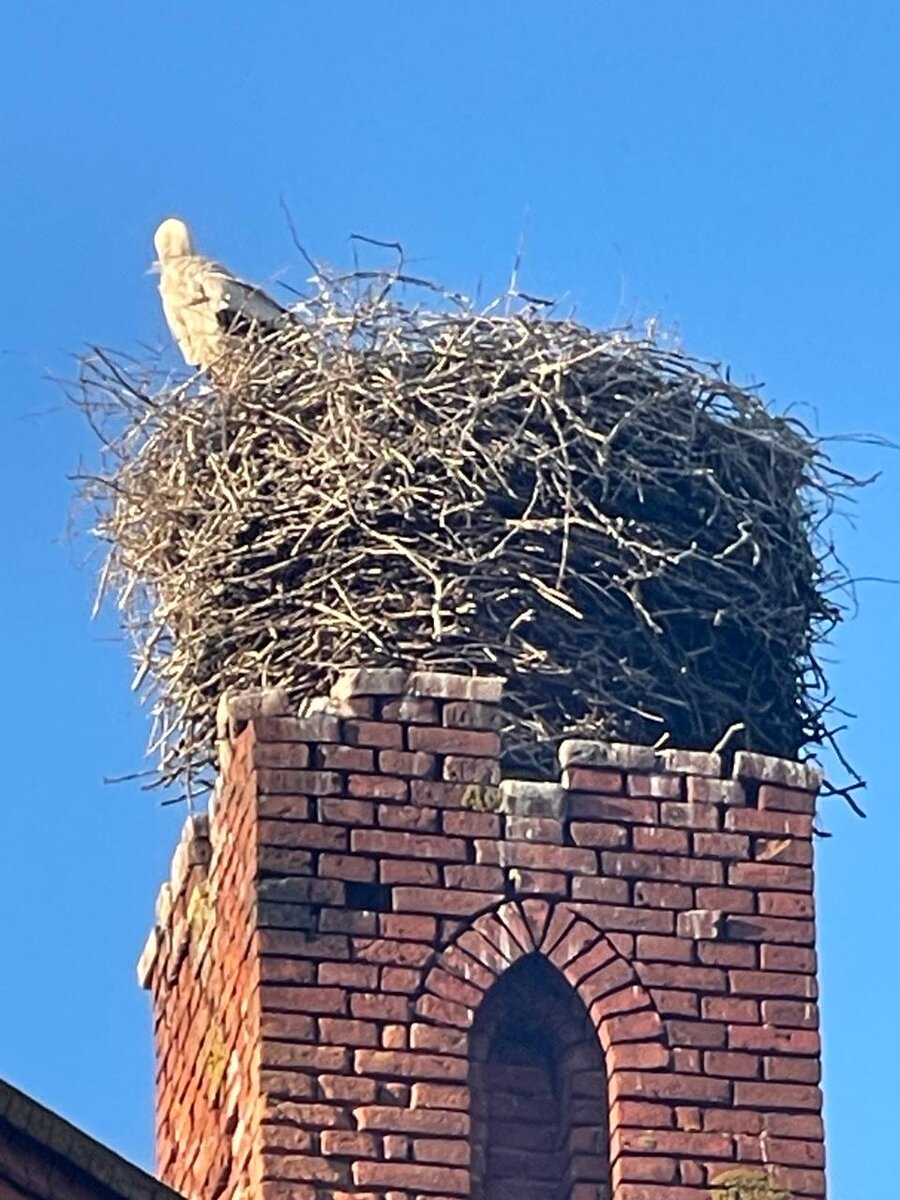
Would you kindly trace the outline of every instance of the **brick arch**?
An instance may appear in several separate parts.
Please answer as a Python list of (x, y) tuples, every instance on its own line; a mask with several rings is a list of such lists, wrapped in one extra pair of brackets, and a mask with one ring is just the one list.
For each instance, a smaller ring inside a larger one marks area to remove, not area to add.
[(468, 1108), (470, 1120), (471, 1200), (608, 1200), (611, 1184), (611, 1154), (609, 1084), (605, 1056), (588, 1013), (578, 995), (548, 958), (534, 951), (513, 964), (487, 993), (468, 1034)]
[(567, 903), (532, 898), (506, 902), (482, 914), (439, 951), (424, 974), (423, 991), (416, 1003), (417, 1017), (435, 1024), (469, 1030), (486, 993), (510, 967), (528, 955), (539, 954), (555, 967), (573, 989), (585, 1007), (608, 1061), (608, 1072), (640, 1062), (642, 1070), (658, 1070), (670, 1065), (665, 1025), (633, 965), (600, 928)]

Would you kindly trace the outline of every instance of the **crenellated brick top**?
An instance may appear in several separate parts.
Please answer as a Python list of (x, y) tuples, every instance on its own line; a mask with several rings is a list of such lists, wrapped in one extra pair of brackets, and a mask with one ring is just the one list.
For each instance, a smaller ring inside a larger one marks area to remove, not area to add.
[(812, 820), (820, 773), (795, 761), (738, 751), (725, 778), (720, 754), (574, 739), (561, 743), (557, 782), (502, 779), (497, 728), (502, 679), (361, 668), (341, 675), (331, 695), (294, 709), (278, 689), (223, 698), (219, 722), (220, 773), (207, 817), (190, 817), (157, 904), (156, 921), (139, 964), (139, 980), (153, 991), (158, 1059), (158, 1151), (165, 1181), (204, 1200), (241, 1195), (298, 1198), (506, 1197), (495, 1177), (476, 1093), (498, 1075), (477, 1065), (476, 1033), (484, 998), (517, 962), (544, 960), (571, 986), (603, 1049), (608, 1088), (608, 1167), (598, 1166), (595, 1134), (580, 1126), (566, 1162), (573, 1200), (705, 1200), (730, 1170), (754, 1186), (824, 1196), (812, 890)]

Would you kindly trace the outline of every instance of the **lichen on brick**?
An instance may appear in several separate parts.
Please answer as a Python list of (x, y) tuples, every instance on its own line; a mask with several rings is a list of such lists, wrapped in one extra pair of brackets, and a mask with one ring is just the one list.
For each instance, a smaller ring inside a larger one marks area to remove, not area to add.
[(720, 1173), (711, 1182), (711, 1200), (791, 1200), (790, 1193), (777, 1186), (766, 1172), (755, 1168), (736, 1168)]

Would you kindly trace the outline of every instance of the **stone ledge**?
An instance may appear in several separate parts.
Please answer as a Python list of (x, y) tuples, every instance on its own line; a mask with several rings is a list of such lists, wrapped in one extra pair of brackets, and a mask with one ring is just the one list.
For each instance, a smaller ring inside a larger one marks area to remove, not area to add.
[(166, 879), (160, 887), (157, 894), (155, 908), (155, 917), (157, 926), (164, 929), (168, 925), (171, 915), (173, 905), (171, 887), (170, 882)]
[(498, 676), (480, 675), (472, 676), (451, 672), (420, 670), (409, 672), (400, 668), (356, 668), (340, 672), (330, 692), (331, 701), (343, 701), (372, 696), (425, 698), (498, 704), (502, 698), (505, 679)]
[[(202, 878), (211, 856), (210, 821), (215, 826), (222, 781), (230, 765), (230, 743), (250, 721), (258, 721), (261, 741), (341, 744), (348, 733), (344, 715), (365, 704), (375, 720), (388, 720), (372, 697), (386, 697), (392, 707), (409, 704), (411, 727), (434, 725), (442, 737), (463, 736), (466, 713), (475, 713), (474, 728), (488, 728), (502, 698), (504, 680), (497, 676), (469, 676), (450, 672), (366, 667), (341, 672), (329, 697), (312, 697), (293, 708), (284, 688), (270, 688), (223, 694), (217, 712), (219, 742), (227, 751), (210, 802), (210, 816), (188, 816), (172, 860), (170, 877), (158, 891), (154, 924), (138, 961), (138, 977), (148, 987), (158, 958), (175, 935), (173, 914), (197, 868)], [(621, 784), (622, 771), (636, 779), (636, 805), (646, 796), (663, 800), (687, 793), (686, 812), (693, 804), (739, 806), (748, 801), (741, 782), (749, 780), (798, 793), (785, 808), (808, 803), (810, 812), (823, 775), (816, 765), (749, 751), (736, 751), (730, 775), (722, 779), (723, 765), (720, 753), (573, 737), (561, 741), (558, 752), (564, 781), (498, 779), (499, 767), (481, 783), (470, 783), (470, 788), (479, 790), (478, 803), (462, 802), (462, 807), (520, 817), (566, 819), (570, 801), (565, 779), (572, 768), (587, 768), (582, 783), (590, 791), (594, 785), (605, 794), (601, 772), (606, 771)], [(352, 786), (381, 773), (374, 764), (350, 780), (348, 771), (332, 771), (324, 791), (317, 782), (315, 794), (359, 796)], [(685, 917), (685, 936), (702, 936), (695, 930), (710, 930), (720, 914), (696, 911)], [(280, 773), (302, 790), (314, 776), (310, 771), (285, 769)], [(260, 793), (278, 774), (278, 768), (260, 767)], [(761, 807), (780, 811), (778, 791), (765, 804), (766, 788), (759, 792)], [(452, 788), (454, 776), (449, 775), (434, 786)], [(755, 805), (758, 788), (752, 787), (749, 800)], [(467, 771), (474, 769), (468, 759), (463, 759)], [(399, 708), (389, 719), (400, 720)], [(449, 764), (455, 755), (443, 753)]]
[(629, 743), (590, 739), (570, 738), (560, 742), (558, 757), (562, 768), (577, 766), (609, 768), (623, 770), (651, 771), (659, 768), (658, 752), (651, 746), (642, 746)]
[(559, 784), (548, 782), (509, 780), (501, 780), (499, 787), (500, 800), (497, 811), (508, 815), (521, 816), (543, 816), (564, 819), (567, 800), (566, 790)]
[(191, 814), (186, 820), (171, 861), (170, 878), (160, 886), (155, 907), (155, 921), (139, 957), (137, 965), (138, 981), (142, 987), (149, 988), (158, 956), (164, 940), (173, 930), (172, 918), (176, 903), (184, 893), (193, 867), (201, 867), (205, 871), (211, 859), (210, 828), (210, 818), (203, 814)]
[(330, 693), (332, 699), (338, 701), (364, 696), (393, 696), (402, 694), (406, 689), (408, 673), (404, 668), (371, 668), (361, 667), (340, 671)]
[(210, 860), (209, 821), (207, 815), (195, 814), (188, 817), (183, 827), (180, 839), (173, 856), (170, 875), (171, 898), (174, 903), (183, 892), (191, 869), (195, 866), (206, 866)]
[(680, 773), (713, 778), (722, 778), (722, 755), (714, 751), (710, 752), (672, 748), (660, 750), (658, 756), (663, 770), (672, 773)]
[(158, 927), (154, 925), (151, 929), (138, 960), (136, 969), (138, 984), (143, 989), (149, 989), (152, 981), (152, 977), (160, 947), (160, 937)]
[[(413, 703), (417, 700), (442, 700), (475, 706), (495, 706), (502, 700), (505, 678), (498, 676), (472, 676), (440, 671), (409, 671), (399, 668), (372, 668), (362, 667), (340, 671), (328, 695), (304, 698), (294, 711), (284, 688), (272, 688), (223, 693), (217, 709), (217, 732), (223, 768), (228, 767), (227, 743), (237, 737), (251, 720), (290, 717), (307, 723), (307, 734), (294, 730), (297, 740), (336, 740), (337, 722), (343, 718), (364, 716), (370, 709), (358, 708), (361, 703), (378, 697), (395, 698)], [(476, 724), (493, 728), (494, 722), (481, 714)], [(469, 725), (461, 719), (451, 723)], [(227, 752), (222, 755), (223, 742)]]
[(449, 672), (415, 671), (409, 677), (405, 691), (411, 696), (460, 701), (469, 701), (487, 704), (496, 704), (501, 701), (505, 682), (504, 677), (494, 676), (468, 676)]
[[(505, 681), (502, 676), (470, 676), (452, 672), (361, 667), (340, 671), (328, 697), (309, 697), (294, 711), (285, 690), (278, 687), (223, 694), (218, 705), (217, 722), (221, 767), (226, 770), (230, 761), (226, 746), (251, 720), (270, 717), (292, 717), (299, 724), (294, 732), (298, 740), (335, 742), (339, 739), (343, 705), (377, 696), (450, 701), (491, 706), (501, 703)], [(560, 742), (558, 756), (561, 768), (587, 767), (687, 775), (697, 778), (722, 779), (723, 769), (722, 756), (718, 752), (656, 747), (608, 740), (571, 737)], [(809, 792), (818, 791), (824, 774), (817, 765), (740, 749), (735, 754), (731, 780), (751, 779)]]
[(292, 715), (292, 709), (286, 690), (277, 687), (262, 689), (223, 693), (218, 703), (216, 716), (217, 736), (219, 740), (234, 739), (252, 718), (264, 716), (285, 716)]
[[(562, 768), (577, 767), (605, 768), (627, 771), (681, 774), (696, 778), (721, 780), (723, 771), (722, 756), (718, 753), (671, 748), (658, 750), (651, 746), (602, 740), (573, 738), (562, 741), (559, 747), (559, 761)], [(736, 752), (730, 780), (749, 779), (813, 793), (822, 785), (823, 771), (813, 763), (803, 763), (796, 760), (742, 750)]]
[(822, 769), (812, 763), (802, 763), (798, 761), (743, 750), (736, 752), (732, 776), (737, 779), (748, 778), (805, 791), (814, 792), (822, 785), (823, 775)]

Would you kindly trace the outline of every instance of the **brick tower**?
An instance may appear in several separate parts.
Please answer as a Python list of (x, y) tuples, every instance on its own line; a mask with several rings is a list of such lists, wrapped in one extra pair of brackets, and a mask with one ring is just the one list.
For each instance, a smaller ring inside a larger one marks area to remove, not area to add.
[(219, 775), (209, 816), (189, 818), (139, 968), (152, 994), (157, 1055), (157, 1165), (164, 1181), (194, 1200), (451, 1200), (740, 1200), (825, 1196), (810, 835), (818, 775), (797, 762), (739, 752), (726, 779), (719, 755), (575, 739), (561, 744), (558, 782), (502, 779), (496, 728), (502, 681), (437, 673), (363, 669), (342, 675), (329, 700), (309, 703), (298, 717), (278, 691), (234, 697), (222, 707)]

